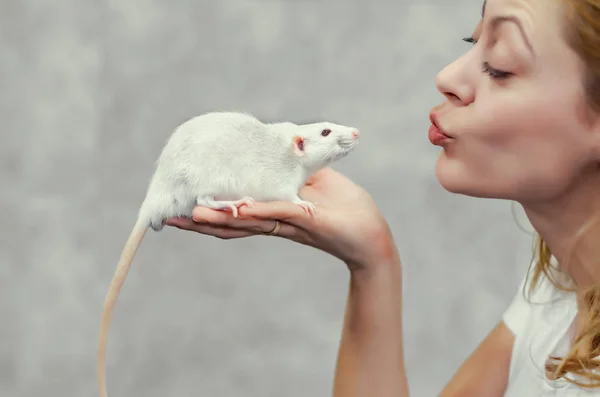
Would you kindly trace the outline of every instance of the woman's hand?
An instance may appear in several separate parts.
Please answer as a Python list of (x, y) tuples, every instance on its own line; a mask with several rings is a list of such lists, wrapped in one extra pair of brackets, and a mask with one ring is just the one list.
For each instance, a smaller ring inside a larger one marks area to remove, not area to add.
[(234, 218), (231, 212), (214, 210), (198, 206), (193, 210), (193, 219), (175, 218), (167, 221), (168, 225), (224, 239), (239, 238), (264, 234), (274, 229), (277, 219), (283, 223), (277, 235), (327, 252), (339, 258), (354, 268), (361, 268), (372, 262), (385, 261), (395, 256), (395, 248), (389, 227), (370, 196), (366, 191), (338, 172), (327, 168), (316, 172), (299, 192), (301, 198), (316, 204), (316, 212), (313, 217), (297, 204), (283, 201), (271, 202), (257, 202), (253, 207), (243, 206), (239, 208), (239, 218)]

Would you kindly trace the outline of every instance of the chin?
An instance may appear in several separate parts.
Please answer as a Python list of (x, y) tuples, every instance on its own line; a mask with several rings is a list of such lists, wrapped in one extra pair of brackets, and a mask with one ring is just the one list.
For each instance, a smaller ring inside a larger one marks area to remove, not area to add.
[(480, 198), (486, 198), (515, 201), (525, 205), (549, 204), (562, 201), (567, 196), (580, 189), (586, 190), (585, 186), (600, 186), (600, 172), (596, 171), (592, 180), (575, 178), (576, 175), (581, 175), (581, 168), (576, 168), (559, 170), (551, 169), (529, 174), (523, 172), (517, 167), (511, 166), (482, 169), (478, 164), (468, 164), (455, 158), (450, 158), (442, 154), (438, 159), (435, 166), (436, 178), (444, 189), (451, 193)]
[(447, 191), (451, 193), (456, 194), (479, 198), (500, 198), (496, 195), (482, 188), (476, 184), (466, 180), (463, 178), (454, 178), (450, 177), (446, 174), (436, 174), (438, 180), (441, 186)]
[(436, 177), (442, 187), (448, 192), (478, 198), (507, 199), (513, 199), (510, 194), (506, 189), (501, 189), (501, 184), (494, 183), (492, 179), (477, 175), (469, 175), (469, 172), (459, 163), (449, 162), (438, 159), (435, 169)]

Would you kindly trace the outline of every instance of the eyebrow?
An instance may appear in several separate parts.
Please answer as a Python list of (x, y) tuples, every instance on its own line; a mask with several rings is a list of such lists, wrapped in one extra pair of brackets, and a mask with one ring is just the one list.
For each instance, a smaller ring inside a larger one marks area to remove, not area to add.
[[(495, 30), (501, 23), (509, 21), (515, 23), (518, 27), (525, 42), (529, 49), (532, 54), (535, 54), (534, 50), (528, 37), (520, 21), (517, 17), (513, 16), (495, 16), (490, 23), (492, 30)], [(487, 0), (484, 0), (482, 5), (481, 14), (482, 19), (484, 17), (487, 3)]]
[(492, 30), (495, 30), (501, 23), (506, 22), (513, 22), (517, 25), (526, 44), (532, 54), (535, 53), (532, 46), (530, 41), (524, 29), (522, 24), (518, 18), (514, 16), (510, 15), (504, 16), (497, 16), (492, 19), (490, 23)]

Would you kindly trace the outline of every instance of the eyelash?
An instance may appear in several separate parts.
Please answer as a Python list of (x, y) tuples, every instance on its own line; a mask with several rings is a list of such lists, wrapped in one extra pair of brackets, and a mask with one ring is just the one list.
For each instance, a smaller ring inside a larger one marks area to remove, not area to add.
[[(491, 77), (495, 79), (504, 79), (512, 75), (510, 72), (508, 72), (492, 68), (488, 62), (484, 62), (482, 66), (482, 71), (487, 74)], [(463, 41), (473, 44), (474, 45), (478, 41), (471, 36), (467, 37), (463, 37)]]

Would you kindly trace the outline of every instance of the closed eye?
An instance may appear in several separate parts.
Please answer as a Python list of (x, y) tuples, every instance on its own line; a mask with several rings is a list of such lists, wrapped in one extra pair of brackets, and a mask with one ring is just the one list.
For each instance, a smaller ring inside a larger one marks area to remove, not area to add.
[(469, 37), (464, 37), (462, 40), (468, 43), (474, 44), (473, 45), (477, 43), (477, 40), (472, 36), (467, 36)]

